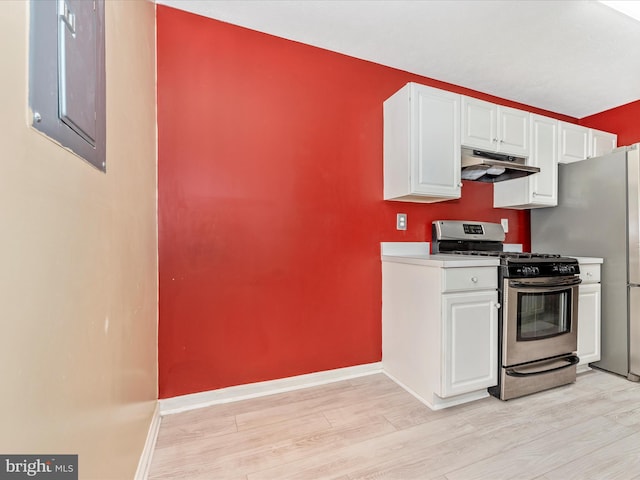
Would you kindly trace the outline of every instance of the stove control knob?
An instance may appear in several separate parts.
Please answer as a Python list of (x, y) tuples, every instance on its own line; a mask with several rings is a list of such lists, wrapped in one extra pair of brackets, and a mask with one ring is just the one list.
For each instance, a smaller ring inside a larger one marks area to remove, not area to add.
[(535, 266), (526, 266), (522, 267), (522, 273), (526, 276), (534, 276), (539, 275), (539, 267)]
[(558, 268), (558, 269), (560, 273), (569, 274), (575, 274), (575, 266), (573, 265), (560, 265)]

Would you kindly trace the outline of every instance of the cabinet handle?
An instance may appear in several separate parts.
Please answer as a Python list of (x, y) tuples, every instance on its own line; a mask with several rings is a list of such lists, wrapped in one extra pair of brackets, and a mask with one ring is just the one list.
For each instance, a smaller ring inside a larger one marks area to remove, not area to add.
[(493, 138), (493, 142), (494, 142), (498, 143), (498, 139), (497, 138)]
[(496, 303), (494, 304), (496, 308), (496, 309), (500, 309), (501, 308), (501, 304), (500, 303)]
[(473, 283), (477, 283), (478, 282), (478, 278), (474, 276), (472, 278), (471, 276), (471, 280)]
[(537, 196), (537, 193), (536, 192), (532, 192), (532, 196), (535, 197)]
[(458, 186), (461, 187), (463, 186), (463, 183), (461, 182), (459, 182)]
[(591, 277), (592, 276), (592, 272), (586, 272), (586, 276)]

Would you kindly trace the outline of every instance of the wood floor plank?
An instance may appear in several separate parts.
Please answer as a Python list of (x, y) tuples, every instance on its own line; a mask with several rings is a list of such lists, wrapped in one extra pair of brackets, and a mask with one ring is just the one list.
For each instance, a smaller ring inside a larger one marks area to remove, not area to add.
[[(320, 413), (313, 413), (305, 416), (298, 416), (275, 425), (271, 424), (264, 428), (259, 428), (227, 435), (204, 436), (200, 438), (192, 438), (178, 442), (173, 445), (167, 440), (163, 447), (155, 449), (149, 478), (179, 478), (182, 473), (189, 477), (205, 472), (214, 470), (219, 472), (223, 465), (240, 464), (244, 459), (267, 454), (272, 446), (281, 444), (288, 439), (317, 435), (331, 428), (325, 417)], [(224, 474), (224, 479), (228, 475), (238, 473), (242, 470), (229, 468)]]
[(597, 390), (608, 391), (619, 389), (625, 389), (638, 384), (627, 380), (623, 377), (618, 375), (604, 372), (600, 370), (595, 369), (578, 375), (579, 380), (574, 384), (577, 389), (587, 389), (591, 391)]
[(167, 446), (171, 447), (179, 443), (194, 439), (197, 441), (206, 436), (226, 435), (237, 432), (237, 428), (234, 415), (218, 415), (210, 409), (205, 409), (205, 411), (200, 411), (196, 410), (183, 413), (179, 415), (167, 415), (161, 419), (161, 425), (155, 447), (161, 449)]
[(634, 409), (630, 404), (626, 408), (620, 409), (614, 412), (607, 414), (606, 417), (614, 421), (623, 425), (634, 426), (640, 426), (640, 407)]
[(634, 433), (633, 429), (617, 424), (603, 417), (599, 417), (565, 429), (555, 430), (544, 436), (513, 448), (507, 448), (499, 454), (455, 471), (446, 473), (448, 480), (481, 480), (489, 478), (517, 478), (522, 480), (533, 479), (578, 458), (589, 455), (613, 442), (617, 439), (627, 437)]
[(473, 433), (432, 449), (420, 458), (408, 459), (396, 459), (385, 464), (379, 462), (350, 476), (357, 478), (429, 478), (437, 476), (454, 468), (460, 468), (464, 466), (498, 454), (505, 449), (531, 440), (553, 431), (556, 427), (551, 421), (547, 423), (538, 419), (542, 413), (551, 416), (566, 409), (566, 405), (572, 401), (573, 396), (568, 396), (566, 392), (550, 390), (530, 397), (503, 402), (494, 398), (490, 398), (433, 413), (450, 417), (454, 415), (475, 428)]
[(622, 438), (592, 452), (588, 455), (578, 458), (566, 464), (545, 474), (546, 480), (598, 480), (602, 479), (613, 480), (627, 480), (633, 476), (640, 474), (640, 431), (627, 437)]
[(301, 480), (411, 479), (455, 480), (479, 478), (552, 480), (578, 478), (640, 480), (639, 450), (640, 438), (640, 385), (617, 376), (594, 370), (580, 375), (575, 384), (504, 402), (491, 397), (436, 412), (432, 411), (384, 375), (371, 375), (326, 385), (170, 415), (163, 418), (149, 476), (151, 480), (176, 478), (230, 480), (290, 479)]
[(357, 402), (338, 403), (337, 406), (323, 410), (323, 413), (332, 426), (339, 426), (359, 421), (363, 421), (374, 412), (387, 418), (394, 427), (398, 428), (389, 417), (395, 415), (397, 411), (425, 410), (424, 405), (415, 398), (402, 390), (396, 389), (388, 394), (377, 395), (369, 398), (364, 398)]
[(335, 472), (345, 472), (353, 479), (353, 474), (368, 465), (378, 465), (385, 462), (394, 466), (401, 458), (413, 458), (424, 454), (436, 445), (471, 432), (473, 428), (463, 422), (458, 423), (452, 417), (438, 419), (428, 423), (397, 431), (392, 432), (370, 439), (361, 439), (357, 442), (346, 444), (340, 449), (334, 448), (324, 454), (322, 458), (303, 458), (296, 462), (248, 475), (250, 480), (281, 479), (279, 480), (312, 479), (327, 479)]
[[(302, 461), (303, 463), (320, 461), (323, 465), (334, 451), (339, 451), (352, 444), (362, 442), (370, 439), (383, 437), (387, 434), (395, 431), (394, 427), (383, 417), (369, 417), (366, 423), (358, 423), (338, 428), (333, 428), (312, 436), (303, 436), (289, 440), (285, 440), (273, 446), (266, 458), (259, 451), (251, 460), (251, 465), (246, 465), (249, 479), (255, 478), (284, 478), (281, 474), (275, 477), (263, 473), (283, 467), (286, 472), (292, 472), (294, 462)], [(336, 471), (329, 472), (331, 478), (344, 473)], [(256, 477), (255, 472), (261, 473)]]
[(279, 396), (285, 400), (274, 402), (269, 406), (236, 415), (236, 421), (239, 431), (280, 421), (289, 418), (293, 415), (297, 415), (311, 411), (323, 411), (342, 404), (355, 405), (375, 397), (379, 397), (389, 393), (397, 392), (397, 386), (385, 379), (383, 374), (372, 375), (371, 382), (354, 385), (349, 381), (339, 382), (341, 388), (337, 389), (333, 388), (331, 394), (327, 395), (322, 388), (314, 387), (319, 393), (318, 395), (309, 395), (303, 396), (299, 394), (294, 398), (285, 394)]
[(616, 395), (616, 403), (610, 406), (605, 416), (614, 421), (623, 425), (640, 427), (640, 402), (637, 400), (640, 395), (640, 384), (634, 383), (632, 388), (621, 391), (619, 395)]
[[(486, 431), (479, 430), (467, 423), (467, 428), (471, 427), (470, 433), (448, 440), (434, 444), (414, 452), (410, 455), (400, 455), (378, 458), (362, 466), (356, 472), (350, 473), (350, 477), (355, 480), (386, 478), (391, 479), (414, 479), (419, 480), (437, 478), (444, 475), (453, 470), (477, 463), (500, 454), (509, 447), (527, 442), (534, 438), (538, 438), (554, 430), (550, 425), (533, 421), (530, 417), (516, 417), (510, 422), (502, 424), (501, 428), (497, 428)], [(466, 423), (466, 418), (463, 414), (460, 419)]]

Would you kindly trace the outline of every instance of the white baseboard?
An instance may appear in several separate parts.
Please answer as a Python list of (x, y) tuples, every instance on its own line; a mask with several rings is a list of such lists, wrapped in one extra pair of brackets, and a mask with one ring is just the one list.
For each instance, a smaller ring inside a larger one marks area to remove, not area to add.
[(373, 363), (325, 371), (268, 381), (242, 385), (159, 400), (160, 414), (162, 416), (214, 405), (290, 391), (373, 374), (382, 373), (382, 362)]
[(473, 401), (489, 397), (489, 393), (486, 389), (458, 395), (448, 398), (441, 398), (434, 394), (430, 401), (426, 399), (385, 370), (382, 372), (399, 386), (412, 395), (418, 400), (429, 408), (435, 411)]
[(161, 419), (159, 402), (156, 402), (156, 404), (148, 432), (146, 441), (141, 455), (139, 461), (136, 473), (134, 479), (137, 480), (146, 480), (148, 476), (151, 465), (153, 453), (160, 428)]

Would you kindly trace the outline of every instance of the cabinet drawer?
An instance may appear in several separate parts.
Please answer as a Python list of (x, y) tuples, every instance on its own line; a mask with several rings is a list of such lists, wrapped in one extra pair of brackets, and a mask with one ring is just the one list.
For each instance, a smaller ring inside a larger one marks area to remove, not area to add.
[(449, 268), (443, 269), (443, 292), (458, 291), (497, 289), (497, 271), (496, 267), (465, 267), (463, 268)]
[(580, 272), (580, 277), (583, 283), (598, 283), (601, 281), (600, 276), (600, 264), (579, 264)]

